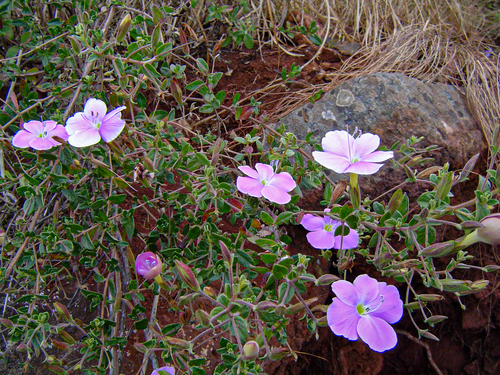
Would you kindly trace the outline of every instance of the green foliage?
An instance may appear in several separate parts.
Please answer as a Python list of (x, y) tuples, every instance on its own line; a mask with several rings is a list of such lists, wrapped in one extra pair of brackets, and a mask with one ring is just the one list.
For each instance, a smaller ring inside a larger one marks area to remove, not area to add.
[[(114, 367), (134, 330), (134, 353), (146, 359), (158, 355), (184, 373), (204, 374), (210, 371), (204, 354), (208, 337), (217, 337), (219, 361), (214, 374), (262, 374), (264, 361), (290, 355), (288, 324), (295, 314), (314, 335), (326, 323), (323, 305), (315, 298), (304, 300), (307, 289), (335, 281), (336, 276), (316, 272), (316, 258), (289, 251), (295, 240), (287, 229), (298, 224), (305, 213), (324, 214), (299, 205), (300, 197), (324, 188), (322, 204), (332, 209), (328, 215), (343, 223), (334, 234), (347, 234), (350, 228), (358, 230), (364, 242), (356, 249), (336, 251), (339, 276), (362, 259), (381, 275), (392, 277), (407, 288), (406, 309), (423, 315), (423, 324), (431, 328), (447, 318), (429, 312), (433, 303), (449, 293), (461, 296), (485, 289), (485, 280), (456, 280), (453, 273), (471, 266), (472, 256), (452, 243), (437, 242), (445, 224), (469, 231), (472, 222), (481, 220), (498, 205), (498, 172), (495, 148), (487, 176), (480, 176), (474, 199), (464, 203), (452, 203), (453, 193), (468, 179), (477, 157), (458, 174), (447, 166), (421, 171), (434, 147), (419, 148), (419, 137), (391, 147), (397, 156), (392, 165), (406, 173), (406, 181), (392, 192), (354, 208), (347, 192), (336, 190), (321, 168), (309, 158), (309, 148), (319, 148), (312, 132), (301, 142), (282, 125), (272, 133), (255, 127), (228, 137), (220, 130), (230, 119), (242, 122), (261, 114), (261, 99), (219, 89), (225, 73), (215, 70), (216, 51), (202, 52), (199, 42), (174, 20), (184, 11), (186, 19), (198, 16), (196, 0), (183, 10), (153, 3), (149, 11), (132, 11), (119, 1), (103, 5), (98, 1), (50, 2), (42, 13), (31, 1), (0, 1), (0, 36), (4, 46), (1, 69), (6, 95), (0, 116), (3, 142), (6, 146), (23, 121), (53, 119), (62, 124), (91, 97), (103, 99), (110, 108), (126, 105), (127, 126), (118, 140), (81, 149), (66, 144), (43, 152), (6, 148), (3, 155), (1, 226), (5, 228), (0, 265), (3, 304), (8, 312), (0, 320), (4, 334), (28, 362), (39, 355), (55, 373), (107, 374)], [(235, 183), (237, 166), (259, 162), (275, 164), (297, 180), (291, 203), (281, 206), (238, 193)], [(250, 8), (245, 0), (234, 6), (210, 4), (201, 25), (227, 26), (227, 37), (220, 43), (253, 49), (256, 27), (246, 15)], [(157, 253), (164, 262), (160, 280), (146, 280), (135, 272), (134, 261), (143, 250)], [(247, 361), (241, 357), (244, 343), (254, 339), (260, 347), (259, 358)], [(294, 64), (276, 75), (288, 84), (300, 74), (300, 66)], [(308, 27), (297, 28), (316, 44), (321, 44), (314, 22)], [(427, 187), (414, 203), (408, 195), (418, 183)], [(437, 294), (417, 294), (412, 285), (419, 281)], [(420, 336), (434, 338), (431, 333), (415, 324)], [(317, 254), (331, 261), (332, 251), (328, 250)], [(310, 97), (313, 102), (321, 97), (322, 90)], [(490, 273), (498, 268), (487, 266), (480, 269)], [(298, 30), (288, 25), (285, 34)], [(70, 353), (76, 361), (64, 360)]]

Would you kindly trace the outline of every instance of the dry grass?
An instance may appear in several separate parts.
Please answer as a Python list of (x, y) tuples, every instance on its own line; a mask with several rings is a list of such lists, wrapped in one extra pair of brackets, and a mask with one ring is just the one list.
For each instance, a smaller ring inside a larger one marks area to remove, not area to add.
[(483, 53), (493, 46), (493, 39), (499, 26), (492, 22), (492, 11), (471, 2), (462, 0), (400, 0), (312, 1), (294, 2), (291, 7), (301, 7), (318, 18), (324, 24), (328, 23), (324, 15), (329, 13), (331, 28), (330, 37), (334, 39), (360, 42), (364, 46), (357, 54), (344, 63), (341, 69), (332, 77), (332, 82), (321, 86), (311, 87), (284, 100), (272, 118), (281, 117), (306, 101), (315, 90), (322, 89), (327, 92), (345, 81), (354, 77), (379, 72), (398, 72), (428, 82), (441, 82), (455, 85), (465, 94), (471, 111), (486, 137), (490, 142), (493, 129), (498, 125), (500, 116), (500, 99), (498, 75), (498, 60), (489, 58)]

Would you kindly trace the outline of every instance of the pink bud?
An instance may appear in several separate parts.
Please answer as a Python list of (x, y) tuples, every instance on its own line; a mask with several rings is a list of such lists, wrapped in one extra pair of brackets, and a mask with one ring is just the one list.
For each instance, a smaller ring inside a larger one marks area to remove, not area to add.
[(136, 260), (135, 267), (138, 274), (142, 276), (146, 279), (153, 279), (161, 273), (162, 269), (162, 263), (159, 257), (155, 254), (151, 252), (146, 252), (139, 255)]
[(480, 221), (483, 227), (477, 229), (477, 236), (479, 240), (485, 243), (493, 245), (500, 245), (500, 213), (495, 213), (497, 214), (492, 214), (487, 216)]

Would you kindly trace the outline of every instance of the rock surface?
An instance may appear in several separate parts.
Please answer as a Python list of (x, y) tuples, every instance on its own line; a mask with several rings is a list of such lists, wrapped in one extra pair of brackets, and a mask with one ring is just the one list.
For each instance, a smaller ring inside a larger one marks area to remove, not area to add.
[[(326, 132), (333, 130), (345, 130), (348, 125), (351, 133), (357, 128), (364, 133), (369, 132), (380, 136), (382, 145), (390, 147), (397, 141), (404, 142), (412, 136), (425, 137), (418, 147), (437, 145), (441, 148), (431, 154), (437, 166), (449, 162), (454, 169), (461, 168), (472, 156), (486, 148), (486, 141), (481, 131), (476, 124), (467, 106), (464, 96), (452, 85), (425, 83), (398, 73), (377, 73), (370, 75), (358, 77), (343, 83), (334, 89), (324, 94), (315, 104), (309, 103), (295, 110), (280, 120), (302, 141), (309, 132), (315, 132), (313, 138), (319, 143)], [(390, 162), (386, 162), (384, 167), (375, 175), (362, 177), (362, 194), (377, 194), (380, 190), (379, 182), (384, 181), (385, 185), (404, 181), (404, 174), (399, 170), (395, 174)], [(332, 173), (329, 175), (335, 180), (348, 177)]]

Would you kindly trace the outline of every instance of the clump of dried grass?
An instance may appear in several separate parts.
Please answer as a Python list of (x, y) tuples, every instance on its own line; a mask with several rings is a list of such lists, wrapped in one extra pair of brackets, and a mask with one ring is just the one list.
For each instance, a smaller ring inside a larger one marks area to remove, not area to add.
[[(352, 78), (377, 72), (398, 72), (428, 82), (440, 82), (452, 84), (460, 88), (466, 96), (471, 111), (486, 137), (490, 142), (493, 128), (499, 124), (500, 112), (500, 99), (498, 75), (498, 61), (489, 58), (484, 54), (491, 47), (487, 27), (486, 10), (476, 5), (468, 3), (463, 0), (416, 0), (412, 1), (398, 0), (362, 0), (345, 2), (333, 0), (327, 1), (300, 2), (318, 16), (325, 13), (325, 6), (330, 7), (329, 13), (332, 18), (332, 37), (345, 40), (362, 42), (363, 47), (357, 54), (346, 61), (338, 72), (331, 76), (332, 81), (327, 84), (308, 88), (290, 98), (286, 98), (278, 107), (279, 112), (272, 114), (281, 117), (303, 103), (314, 92), (320, 89), (327, 91)], [(346, 34), (345, 30), (352, 30), (351, 34)]]

